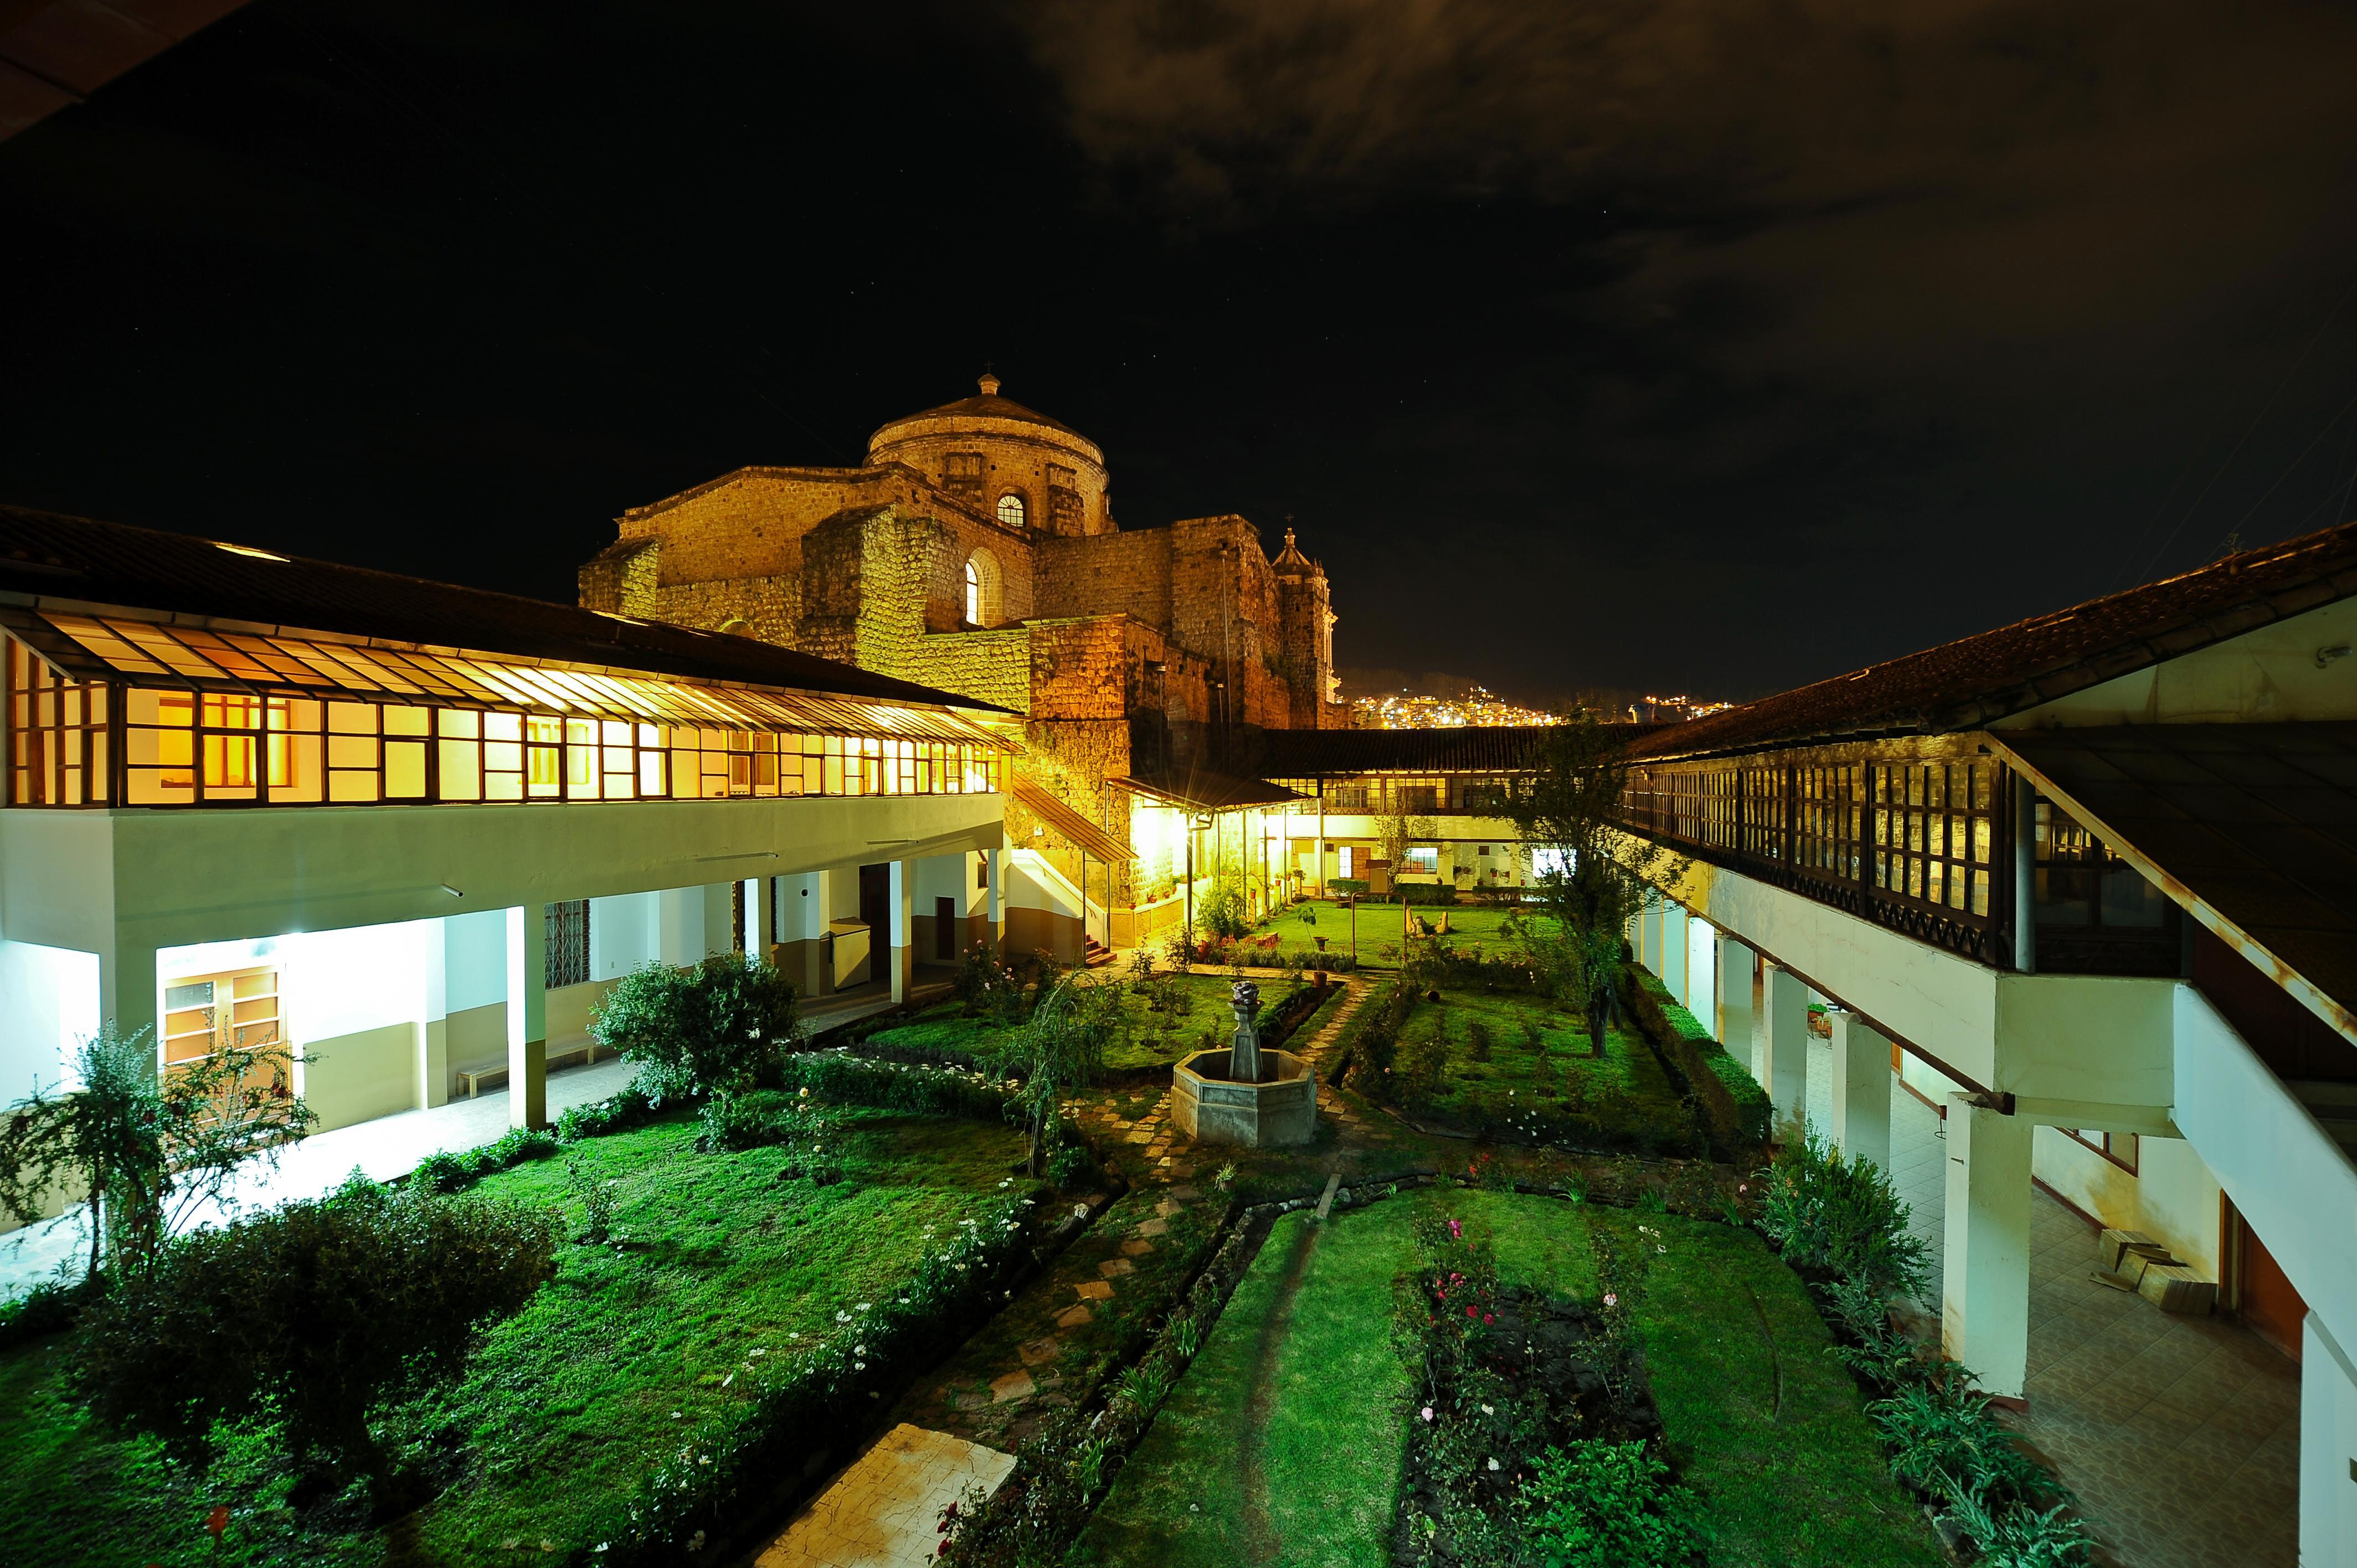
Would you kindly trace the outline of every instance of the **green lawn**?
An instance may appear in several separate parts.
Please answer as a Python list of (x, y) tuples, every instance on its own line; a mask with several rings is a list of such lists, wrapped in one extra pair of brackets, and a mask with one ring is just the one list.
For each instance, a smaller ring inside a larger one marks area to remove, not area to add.
[[(1126, 1031), (1107, 1048), (1106, 1067), (1117, 1070), (1170, 1065), (1192, 1051), (1204, 1048), (1207, 1030), (1213, 1037), (1212, 1047), (1225, 1045), (1234, 1031), (1230, 980), (1213, 975), (1166, 975), (1160, 982), (1160, 997), (1181, 1004), (1174, 1008), (1157, 1007), (1157, 997), (1115, 970), (1104, 969), (1087, 976), (1089, 983), (1119, 985), (1123, 993)], [(961, 1003), (942, 1003), (894, 1027), (867, 1037), (872, 1043), (974, 1055), (988, 1049), (1005, 1026), (963, 1015)]]
[[(121, 1440), (93, 1424), (63, 1397), (73, 1339), (59, 1336), (0, 1358), (0, 1561), (12, 1564), (350, 1563), (468, 1564), (508, 1560), (518, 1542), (578, 1546), (606, 1504), (628, 1497), (673, 1436), (743, 1397), (744, 1383), (730, 1380), (759, 1353), (774, 1355), (903, 1281), (926, 1241), (998, 1197), (1022, 1146), (1016, 1132), (986, 1123), (850, 1111), (844, 1184), (780, 1183), (778, 1150), (698, 1155), (693, 1122), (670, 1122), (577, 1144), (572, 1151), (589, 1169), (619, 1180), (619, 1250), (564, 1246), (557, 1275), (520, 1316), (494, 1328), (460, 1385), (447, 1395), (439, 1426), (462, 1443), (466, 1464), (455, 1486), (389, 1531), (336, 1535), (303, 1531), (283, 1505), (285, 1480), (264, 1440), (235, 1444), (208, 1481), (169, 1473), (151, 1443)], [(573, 1209), (560, 1159), (516, 1167), (481, 1183), (484, 1192)], [(217, 1559), (200, 1521), (217, 1501), (234, 1511)]]
[(1095, 1568), (1219, 1568), (1248, 1561), (1314, 1567), (1385, 1564), (1405, 1441), (1403, 1422), (1417, 1364), (1414, 1347), (1394, 1330), (1396, 1283), (1412, 1264), (1407, 1202), (1393, 1202), (1336, 1215), (1322, 1228), (1302, 1211), (1279, 1220), (1216, 1326), (1211, 1337), (1130, 1459), (1068, 1561)]
[(1650, 1147), (1683, 1147), (1692, 1120), (1651, 1048), (1635, 1033), (1610, 1030), (1604, 1058), (1594, 1058), (1585, 1018), (1534, 996), (1444, 990), (1441, 1004), (1419, 1000), (1400, 1030), (1397, 1073), (1435, 1047), (1441, 1054), (1436, 1089), (1402, 1101), (1467, 1128), (1502, 1129), (1524, 1123), (1538, 1131), (1569, 1122), (1582, 1123), (1605, 1139)]
[[(1314, 947), (1314, 937), (1327, 936), (1327, 951), (1345, 954), (1351, 950), (1352, 913), (1335, 901), (1310, 899), (1290, 906), (1262, 920), (1254, 929), (1260, 934), (1277, 933), (1282, 951), (1291, 952)], [(1462, 903), (1440, 908), (1415, 906), (1411, 912), (1437, 927), (1445, 915), (1453, 944), (1464, 951), (1478, 944), (1489, 950), (1509, 940), (1501, 929), (1515, 908)], [(1356, 911), (1358, 953), (1361, 963), (1370, 966), (1397, 965), (1403, 931), (1403, 916), (1399, 905), (1361, 903)], [(1523, 921), (1535, 922), (1546, 919), (1534, 908), (1520, 911)]]
[(1323, 1234), (1302, 1214), (1281, 1220), (1224, 1312), (1211, 1340), (1125, 1466), (1070, 1561), (1087, 1567), (1386, 1563), (1416, 1357), (1394, 1328), (1395, 1301), (1414, 1263), (1408, 1222), (1420, 1210), (1488, 1228), (1503, 1283), (1580, 1300), (1596, 1293), (1588, 1227), (1611, 1226), (1626, 1250), (1645, 1246), (1651, 1273), (1638, 1306), (1649, 1377), (1681, 1478), (1700, 1495), (1712, 1568), (1936, 1568), (1943, 1560), (1913, 1503), (1889, 1476), (1853, 1380), (1825, 1351), (1830, 1337), (1798, 1279), (1752, 1233), (1706, 1222), (1494, 1191), (1430, 1188), (1335, 1217)]

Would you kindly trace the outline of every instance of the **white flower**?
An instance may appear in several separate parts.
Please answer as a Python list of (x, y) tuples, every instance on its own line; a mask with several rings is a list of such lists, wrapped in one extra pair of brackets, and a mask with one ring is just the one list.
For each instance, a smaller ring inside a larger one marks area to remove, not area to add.
[(1480, 1407), (1485, 1415), (1494, 1414), (1494, 1408), (1486, 1402)]
[(1434, 1418), (1434, 1411), (1432, 1407), (1426, 1406), (1422, 1409), (1420, 1412), (1422, 1419), (1429, 1423)]
[(866, 1361), (861, 1360), (855, 1363), (855, 1370), (865, 1370), (866, 1367)]
[(835, 1321), (842, 1323), (850, 1321), (851, 1315), (848, 1311), (839, 1309), (835, 1316)]
[(1493, 1472), (1501, 1468), (1500, 1462), (1494, 1457), (1490, 1457), (1487, 1462), (1487, 1468)]
[(687, 1551), (692, 1553), (701, 1551), (705, 1540), (705, 1531), (700, 1529), (693, 1536), (687, 1544)]
[(863, 1344), (855, 1345), (855, 1355), (859, 1356), (865, 1356), (866, 1353), (866, 1347)]

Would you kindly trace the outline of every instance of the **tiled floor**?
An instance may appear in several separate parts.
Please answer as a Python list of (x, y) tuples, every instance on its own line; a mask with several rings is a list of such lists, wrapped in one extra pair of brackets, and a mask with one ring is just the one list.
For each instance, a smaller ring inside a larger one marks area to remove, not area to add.
[[(2222, 1319), (2169, 1315), (2139, 1298), (2094, 1283), (2095, 1236), (2084, 1219), (2040, 1190), (2033, 1197), (2026, 1413), (2012, 1423), (2051, 1462), (2122, 1568), (2293, 1568), (2298, 1560), (2298, 1373), (2295, 1365), (2246, 1330)], [(1941, 1269), (1945, 1178), (1943, 1128), (1936, 1112), (1893, 1080), (1892, 1182), (1912, 1210), (1912, 1229), (1931, 1244), (1935, 1290)], [(1809, 1115), (1819, 1127), (1830, 1122), (1831, 1045), (1813, 1040), (1809, 1064)]]
[(940, 1512), (972, 1487), (991, 1494), (1014, 1467), (1014, 1456), (949, 1434), (902, 1423), (837, 1477), (756, 1560), (756, 1568), (925, 1568), (938, 1546)]

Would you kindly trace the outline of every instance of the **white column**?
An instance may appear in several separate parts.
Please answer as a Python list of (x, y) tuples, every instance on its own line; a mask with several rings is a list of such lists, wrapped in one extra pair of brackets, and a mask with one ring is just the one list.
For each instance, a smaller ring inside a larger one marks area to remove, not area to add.
[[(119, 1038), (129, 1039), (145, 1028), (159, 1065), (161, 1060), (159, 999), (155, 947), (124, 938), (118, 926), (110, 950), (100, 954), (100, 1023), (113, 1023)], [(80, 1048), (79, 1039), (69, 1047), (69, 1055)]]
[(413, 1042), (412, 1108), (425, 1109), (447, 1103), (449, 1080), (447, 1052), (447, 956), (453, 928), (447, 918), (432, 920), (426, 925), (420, 946)]
[[(878, 958), (888, 958), (891, 1001), (897, 1004), (906, 1002), (913, 981), (913, 862), (897, 858), (889, 863), (888, 904), (887, 913), (888, 933), (870, 933)], [(888, 955), (882, 950), (887, 936), (889, 942)]]
[(1676, 904), (1665, 904), (1662, 912), (1659, 956), (1656, 972), (1674, 999), (1684, 1006), (1688, 991), (1685, 961), (1688, 950), (1689, 919), (1685, 910)]
[(1799, 1137), (1806, 1110), (1807, 1020), (1807, 987), (1785, 967), (1770, 961), (1765, 965), (1763, 1048), (1760, 1077), (1771, 1100), (1774, 1133), (1780, 1139)]
[(1756, 956), (1749, 946), (1723, 934), (1718, 942), (1717, 990), (1717, 1013), (1716, 1037), (1748, 1070), (1751, 1061), (1753, 991)]
[(2304, 1322), (2300, 1402), (2300, 1470), (2298, 1498), (2298, 1552), (2301, 1564), (2341, 1566), (2357, 1562), (2357, 1369), (2315, 1312), (2309, 1312)]
[(1649, 895), (1641, 918), (1641, 933), (1638, 955), (1640, 963), (1658, 975), (1660, 972), (1663, 912), (1663, 901), (1657, 896)]
[(697, 963), (705, 956), (704, 920), (705, 913), (704, 890), (700, 887), (662, 889), (656, 895), (656, 955), (660, 961), (677, 967)]
[(1696, 918), (1689, 920), (1685, 971), (1688, 993), (1684, 1006), (1706, 1029), (1715, 1029), (1715, 1009), (1717, 987), (1717, 931), (1708, 922)]
[(1004, 845), (983, 852), (987, 869), (987, 918), (992, 946), (1004, 951), (1006, 914), (1005, 890), (1008, 856)]
[(2023, 1392), (2026, 1372), (2031, 1186), (2031, 1124), (2027, 1119), (1977, 1107), (1964, 1095), (1950, 1095), (1943, 1131), (1947, 1155), (1944, 1230), (1943, 1342), (1945, 1354), (1970, 1368), (1982, 1390), (1994, 1396), (2018, 1399)]
[(735, 950), (734, 908), (736, 887), (733, 883), (724, 882), (701, 887), (703, 948), (691, 961), (700, 961), (705, 958)]
[(1887, 1173), (1889, 1169), (1889, 1125), (1892, 1081), (1889, 1042), (1859, 1015), (1845, 1010), (1829, 1014), (1832, 1030), (1831, 1137), (1847, 1158), (1868, 1160)]
[(536, 904), (508, 908), (505, 951), (507, 980), (505, 990), (509, 1065), (510, 1118), (511, 1128), (545, 1126), (546, 1030), (545, 1024), (545, 916), (544, 908)]
[(745, 955), (749, 961), (765, 960), (775, 933), (771, 930), (773, 916), (769, 907), (769, 878), (757, 876), (743, 883), (743, 899), (745, 910)]

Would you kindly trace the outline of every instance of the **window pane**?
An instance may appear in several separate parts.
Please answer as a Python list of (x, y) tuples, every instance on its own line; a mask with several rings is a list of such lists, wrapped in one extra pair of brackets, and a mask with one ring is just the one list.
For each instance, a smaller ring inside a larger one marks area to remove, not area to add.
[(379, 777), (374, 768), (365, 771), (344, 771), (331, 770), (329, 777), (329, 799), (331, 802), (361, 802), (376, 801), (379, 798)]
[[(425, 748), (423, 741), (404, 741), (384, 742), (385, 798), (389, 800), (423, 799), (425, 789)], [(393, 713), (402, 710), (387, 710), (388, 723)], [(422, 714), (425, 710), (406, 710)]]
[[(382, 709), (384, 735), (425, 736), (429, 733), (432, 709), (387, 705)], [(422, 747), (418, 755), (423, 756)]]
[(443, 800), (474, 800), (481, 798), (480, 746), (473, 740), (445, 738), (438, 742), (438, 795)]

